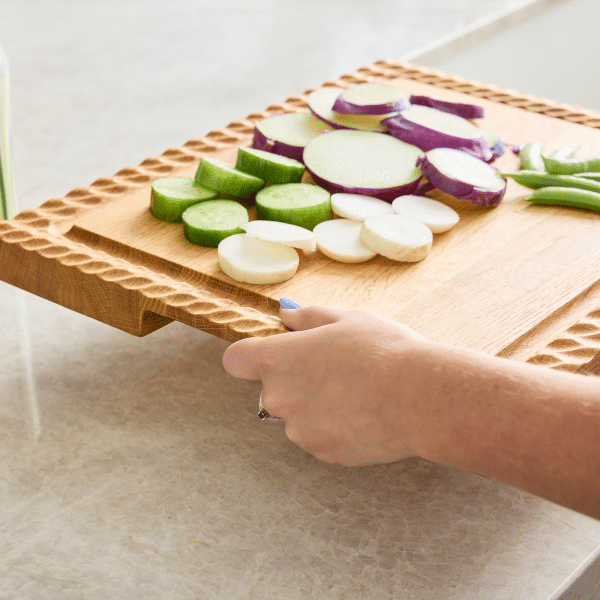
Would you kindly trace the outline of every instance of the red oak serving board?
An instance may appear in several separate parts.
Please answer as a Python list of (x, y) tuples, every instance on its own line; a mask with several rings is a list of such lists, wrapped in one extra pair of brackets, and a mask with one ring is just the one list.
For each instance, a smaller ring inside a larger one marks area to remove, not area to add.
[[(201, 156), (213, 156), (234, 164), (238, 146), (250, 146), (254, 123), (274, 113), (306, 111), (306, 92), (179, 147), (57, 198), (0, 223), (0, 279), (130, 333), (142, 337), (175, 319), (228, 340), (285, 332), (277, 317), (278, 299), (283, 295), (305, 304), (372, 310), (408, 325), (428, 337), (464, 347), (574, 371), (591, 361), (600, 349), (600, 214), (581, 210), (534, 206), (522, 200), (528, 190), (510, 180), (504, 200), (496, 209), (475, 206), (435, 191), (430, 196), (443, 200), (459, 212), (461, 220), (454, 230), (435, 236), (431, 254), (421, 263), (399, 263), (380, 256), (359, 265), (336, 262), (317, 252), (301, 252), (300, 267), (291, 281), (273, 285), (238, 284), (219, 270), (216, 250), (194, 246), (183, 237), (182, 225), (157, 221), (149, 212), (150, 182), (165, 175), (193, 176)], [(506, 142), (516, 144), (540, 139), (549, 151), (568, 145), (579, 145), (579, 155), (597, 154), (600, 148), (600, 114), (386, 59), (323, 85), (345, 88), (365, 81), (384, 82), (398, 87), (407, 95), (419, 93), (473, 101), (484, 106), (487, 115), (477, 123), (496, 132)], [(520, 159), (509, 151), (494, 163), (500, 170), (517, 170)]]

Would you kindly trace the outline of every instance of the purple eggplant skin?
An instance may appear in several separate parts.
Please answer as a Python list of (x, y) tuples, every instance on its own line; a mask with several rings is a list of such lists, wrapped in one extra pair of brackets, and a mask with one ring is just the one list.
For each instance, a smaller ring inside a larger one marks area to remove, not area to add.
[(393, 103), (385, 104), (358, 105), (347, 102), (340, 94), (335, 101), (332, 110), (339, 113), (346, 114), (379, 115), (397, 112), (407, 109), (410, 105), (408, 101), (404, 98), (402, 98)]
[(503, 141), (499, 139), (496, 143), (491, 149), (492, 155), (491, 159), (486, 162), (492, 162), (501, 156), (506, 152), (506, 145)]
[(423, 196), (429, 192), (436, 189), (434, 185), (426, 179), (422, 179), (415, 190), (411, 195), (418, 196)]
[(426, 155), (418, 160), (418, 164), (427, 180), (436, 188), (445, 193), (456, 198), (468, 201), (475, 204), (492, 208), (499, 205), (505, 194), (507, 186), (507, 182), (504, 177), (504, 187), (498, 191), (492, 191), (477, 187), (473, 185), (450, 177), (441, 173), (434, 164), (429, 161)]
[(400, 186), (396, 186), (391, 188), (377, 189), (353, 187), (349, 187), (326, 180), (313, 173), (307, 166), (307, 170), (316, 184), (325, 189), (331, 193), (348, 193), (365, 195), (391, 202), (399, 196), (413, 194), (418, 187), (421, 179), (420, 173), (415, 180)]
[(409, 103), (433, 108), (468, 119), (483, 118), (485, 113), (484, 108), (478, 105), (449, 101), (440, 100), (423, 95), (411, 95), (409, 99)]
[(302, 162), (303, 146), (295, 146), (270, 139), (262, 133), (256, 126), (254, 129), (253, 141), (252, 148), (269, 152), (297, 160)]
[(472, 138), (461, 138), (435, 130), (406, 119), (401, 114), (382, 120), (382, 124), (386, 125), (390, 134), (403, 141), (416, 146), (425, 151), (443, 147), (460, 150), (486, 162), (490, 162), (493, 158), (493, 154), (483, 136)]

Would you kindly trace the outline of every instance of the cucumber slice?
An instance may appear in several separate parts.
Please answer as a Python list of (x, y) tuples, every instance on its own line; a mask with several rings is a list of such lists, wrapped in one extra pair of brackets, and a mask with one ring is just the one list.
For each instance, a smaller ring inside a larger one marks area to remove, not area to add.
[(152, 183), (150, 209), (153, 216), (158, 219), (169, 222), (181, 222), (182, 215), (185, 210), (196, 203), (216, 198), (220, 192), (205, 187), (197, 183), (192, 178), (182, 177), (164, 177), (156, 180)]
[(318, 249), (328, 257), (341, 262), (350, 263), (358, 263), (365, 262), (375, 257), (377, 253), (368, 248), (360, 239), (360, 234), (362, 226), (362, 222), (341, 218), (323, 222), (317, 225), (314, 230), (316, 236)]
[(223, 239), (235, 234), (244, 233), (240, 227), (249, 221), (249, 215), (247, 209), (239, 203), (231, 200), (218, 199), (210, 200), (196, 204), (188, 208), (182, 215), (184, 234), (188, 240), (200, 246), (216, 248)]
[(220, 160), (204, 156), (201, 160), (195, 175), (195, 181), (200, 184), (211, 189), (215, 189), (222, 193), (239, 198), (246, 198), (263, 187), (266, 182), (262, 179), (243, 172)]
[(256, 213), (258, 219), (284, 222), (299, 226), (312, 231), (317, 224), (323, 221), (332, 219), (333, 217), (329, 192), (315, 185), (302, 183), (292, 183), (288, 184), (272, 185), (259, 191), (256, 196)]
[(278, 283), (288, 280), (296, 273), (299, 263), (299, 255), (295, 249), (279, 243), (262, 240), (245, 234), (233, 235), (223, 240), (218, 246), (218, 254), (219, 264), (224, 273), (236, 281), (254, 284), (269, 284)]
[(236, 169), (255, 176), (272, 183), (279, 184), (296, 182), (300, 182), (306, 167), (297, 160), (275, 154), (262, 150), (241, 147), (238, 150)]

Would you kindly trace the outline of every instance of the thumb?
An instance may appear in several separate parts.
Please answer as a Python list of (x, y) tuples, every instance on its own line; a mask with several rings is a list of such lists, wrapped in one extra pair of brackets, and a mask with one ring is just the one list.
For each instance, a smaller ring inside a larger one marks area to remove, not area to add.
[(326, 325), (335, 323), (341, 320), (347, 315), (349, 311), (338, 309), (319, 306), (313, 306), (293, 308), (284, 308), (282, 306), (279, 313), (283, 323), (290, 329), (296, 331), (308, 330)]

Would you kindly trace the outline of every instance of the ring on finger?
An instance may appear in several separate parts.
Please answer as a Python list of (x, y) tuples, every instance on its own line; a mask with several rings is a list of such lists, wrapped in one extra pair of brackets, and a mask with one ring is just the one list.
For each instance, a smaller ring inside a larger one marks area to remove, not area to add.
[(277, 421), (282, 420), (278, 417), (273, 416), (263, 407), (262, 403), (263, 391), (261, 391), (259, 399), (259, 410), (257, 415), (260, 420), (270, 420)]

